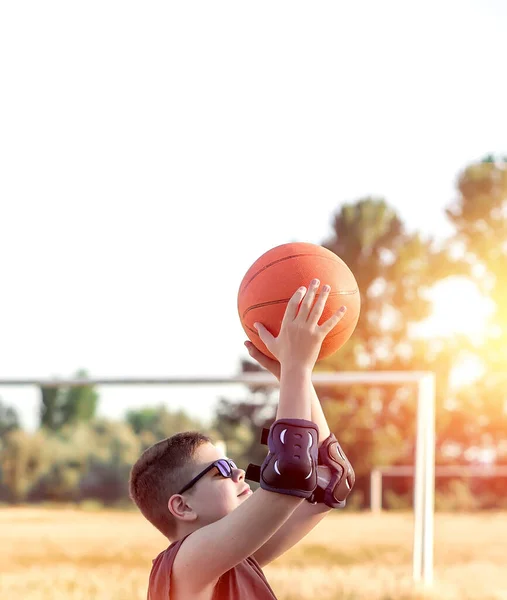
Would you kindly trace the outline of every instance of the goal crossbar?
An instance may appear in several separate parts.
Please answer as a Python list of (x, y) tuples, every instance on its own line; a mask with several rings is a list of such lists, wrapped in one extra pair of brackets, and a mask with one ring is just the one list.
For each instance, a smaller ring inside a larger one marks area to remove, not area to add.
[[(413, 549), (413, 580), (429, 586), (433, 580), (434, 493), (435, 481), (435, 379), (433, 372), (417, 371), (350, 371), (346, 372), (313, 372), (312, 379), (314, 384), (349, 386), (354, 384), (367, 385), (414, 385), (417, 393), (416, 449), (414, 471), (414, 526)], [(68, 379), (50, 378), (0, 379), (0, 386), (38, 386), (42, 388), (69, 387), (78, 387), (96, 385), (226, 385), (234, 384), (259, 385), (278, 387), (278, 382), (274, 376), (267, 372), (256, 372), (230, 376), (136, 377), (125, 377), (73, 378)]]
[[(269, 372), (253, 372), (232, 376), (217, 376), (209, 375), (197, 376), (124, 377), (74, 378), (44, 378), (0, 379), (0, 386), (16, 386), (65, 387), (76, 387), (94, 385), (180, 385), (201, 384), (205, 385), (226, 384), (256, 384), (277, 386), (279, 381)], [(431, 373), (423, 372), (384, 371), (362, 372), (316, 372), (311, 376), (314, 383), (330, 384), (344, 386), (354, 384), (391, 384), (395, 385), (411, 383), (415, 384), (425, 377), (433, 375)]]

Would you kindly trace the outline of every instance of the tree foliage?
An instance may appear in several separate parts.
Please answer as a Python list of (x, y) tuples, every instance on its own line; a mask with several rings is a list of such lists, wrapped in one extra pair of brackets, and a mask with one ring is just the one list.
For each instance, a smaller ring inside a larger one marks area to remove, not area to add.
[[(45, 387), (41, 388), (41, 397), (40, 426), (53, 431), (58, 430), (67, 424), (71, 424), (90, 421), (95, 416), (99, 401), (99, 397), (93, 386), (89, 385), (84, 385), (80, 387)], [(87, 374), (85, 370), (81, 370), (76, 373), (76, 378), (86, 380)]]
[(20, 423), (18, 414), (14, 407), (4, 404), (0, 397), (0, 439), (6, 434), (11, 431), (16, 430), (20, 428)]
[(156, 442), (171, 436), (179, 432), (194, 430), (205, 432), (207, 428), (200, 420), (190, 416), (183, 410), (170, 411), (165, 405), (153, 407), (147, 407), (127, 411), (125, 418), (134, 433), (140, 437), (144, 449)]
[[(475, 382), (459, 391), (454, 400), (453, 417), (448, 426), (447, 437), (453, 438), (463, 453), (467, 453), (476, 460), (480, 457), (481, 450), (488, 449), (495, 451), (497, 462), (507, 463), (507, 448), (505, 443), (507, 428), (507, 379), (505, 372), (507, 353), (507, 157), (499, 158), (489, 156), (466, 167), (459, 175), (457, 182), (457, 197), (447, 209), (447, 214), (456, 228), (455, 243), (462, 245), (464, 258), (472, 267), (472, 273), (475, 280), (492, 303), (494, 308), (486, 331), (481, 342), (473, 349), (473, 353), (483, 367), (482, 374)], [(504, 479), (501, 485), (504, 495), (507, 490), (506, 483)]]

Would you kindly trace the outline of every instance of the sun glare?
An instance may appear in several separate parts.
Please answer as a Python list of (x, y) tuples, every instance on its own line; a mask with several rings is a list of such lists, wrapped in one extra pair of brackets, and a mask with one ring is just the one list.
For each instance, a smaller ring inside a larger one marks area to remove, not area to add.
[(433, 303), (433, 312), (424, 325), (421, 332), (425, 337), (446, 337), (456, 334), (466, 335), (473, 339), (481, 339), (485, 332), (488, 318), (492, 311), (491, 302), (481, 294), (477, 286), (471, 280), (461, 277), (451, 277), (434, 286), (429, 296)]

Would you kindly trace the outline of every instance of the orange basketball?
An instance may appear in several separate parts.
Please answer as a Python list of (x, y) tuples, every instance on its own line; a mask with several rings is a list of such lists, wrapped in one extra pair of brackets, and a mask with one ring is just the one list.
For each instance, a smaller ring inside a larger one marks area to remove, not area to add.
[(308, 243), (288, 243), (273, 248), (258, 258), (245, 274), (240, 286), (238, 296), (238, 310), (242, 326), (247, 336), (256, 347), (267, 356), (273, 357), (261, 340), (253, 326), (254, 322), (261, 322), (274, 336), (278, 335), (288, 301), (300, 286), (308, 287), (313, 278), (318, 278), (322, 285), (329, 284), (332, 288), (319, 324), (326, 320), (344, 304), (347, 308), (345, 315), (324, 340), (318, 360), (328, 357), (342, 347), (352, 334), (358, 321), (360, 310), (360, 296), (356, 280), (350, 269), (337, 255), (321, 246)]

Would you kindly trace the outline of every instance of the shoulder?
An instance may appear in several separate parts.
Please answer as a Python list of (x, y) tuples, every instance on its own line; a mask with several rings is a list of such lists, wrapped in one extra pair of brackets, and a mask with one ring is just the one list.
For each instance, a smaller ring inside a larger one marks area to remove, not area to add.
[[(188, 543), (185, 546), (185, 542), (189, 537), (191, 544), (193, 540), (192, 534), (189, 534), (176, 542), (167, 549), (166, 553), (170, 553), (170, 559), (166, 563), (168, 569), (163, 569), (169, 571), (170, 581), (171, 599), (177, 600), (181, 598), (187, 598), (192, 597), (193, 600), (206, 600), (212, 597), (213, 588), (219, 579), (214, 580), (203, 586), (196, 586), (193, 578), (188, 576), (189, 572), (195, 572), (195, 569), (199, 568), (199, 563), (195, 558), (192, 552), (180, 552), (182, 545), (187, 551)], [(213, 552), (213, 547), (209, 546), (209, 551)]]
[(160, 567), (161, 563), (173, 562), (181, 545), (185, 538), (171, 542), (169, 546), (164, 550), (159, 553), (156, 558), (152, 560), (152, 571)]
[(166, 600), (169, 596), (170, 590), (172, 593), (172, 576), (174, 561), (177, 555), (179, 549), (184, 539), (184, 538), (171, 543), (166, 549), (159, 553), (153, 561), (149, 578), (149, 600)]

